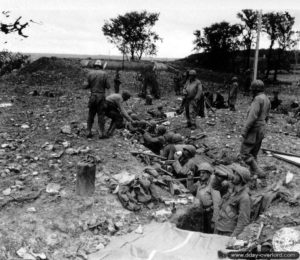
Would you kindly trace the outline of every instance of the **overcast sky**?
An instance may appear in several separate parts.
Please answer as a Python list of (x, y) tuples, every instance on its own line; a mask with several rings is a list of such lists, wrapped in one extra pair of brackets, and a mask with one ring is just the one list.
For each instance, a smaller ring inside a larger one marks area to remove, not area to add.
[[(300, 31), (300, 0), (253, 0), (249, 1), (241, 0), (104, 0), (0, 0), (1, 10), (10, 10), (14, 17), (23, 16), (24, 21), (31, 19), (42, 24), (32, 24), (25, 31), (30, 37), (22, 40), (14, 35), (7, 36), (1, 35), (0, 41), (2, 47), (13, 51), (47, 53), (93, 54), (120, 55), (119, 51), (107, 41), (101, 30), (105, 20), (130, 11), (139, 11), (146, 10), (152, 12), (160, 12), (160, 17), (153, 29), (164, 39), (158, 46), (158, 57), (166, 57), (175, 58), (184, 57), (192, 53), (194, 36), (193, 31), (210, 25), (215, 22), (227, 21), (234, 24), (239, 21), (236, 17), (237, 12), (244, 8), (261, 9), (265, 11), (281, 11), (286, 10), (296, 17), (295, 29)], [(262, 39), (262, 47), (267, 47), (266, 39)], [(7, 40), (8, 44), (2, 44)]]

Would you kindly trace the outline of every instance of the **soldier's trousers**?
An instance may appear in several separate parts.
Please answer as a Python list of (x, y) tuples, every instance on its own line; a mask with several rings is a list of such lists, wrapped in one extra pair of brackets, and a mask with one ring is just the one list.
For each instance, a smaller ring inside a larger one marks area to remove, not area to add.
[(246, 160), (252, 157), (257, 160), (257, 156), (259, 151), (261, 147), (262, 141), (265, 135), (266, 127), (267, 126), (259, 126), (251, 129), (249, 131), (247, 135), (244, 139), (241, 145), (240, 153), (242, 157), (243, 160)]
[(106, 102), (106, 104), (105, 115), (112, 120), (113, 123), (115, 123), (117, 128), (121, 128), (124, 127), (123, 118), (119, 110), (114, 104), (110, 102)]
[(196, 126), (196, 118), (198, 114), (198, 105), (196, 101), (194, 100), (185, 100), (184, 107), (185, 105), (185, 110), (187, 122), (187, 124), (192, 126)]
[(91, 131), (94, 121), (94, 117), (96, 116), (97, 113), (98, 119), (98, 124), (100, 132), (103, 133), (104, 129), (105, 121), (105, 94), (92, 94), (89, 100), (88, 107), (89, 108), (87, 124), (88, 131)]

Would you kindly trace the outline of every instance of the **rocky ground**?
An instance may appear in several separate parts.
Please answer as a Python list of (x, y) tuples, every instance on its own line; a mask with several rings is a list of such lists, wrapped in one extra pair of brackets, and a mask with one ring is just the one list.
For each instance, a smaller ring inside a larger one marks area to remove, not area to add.
[[(1, 177), (0, 188), (0, 259), (68, 259), (86, 259), (87, 255), (103, 248), (109, 243), (111, 236), (118, 236), (136, 230), (140, 225), (144, 225), (153, 219), (152, 212), (168, 207), (163, 204), (156, 205), (151, 209), (144, 209), (139, 212), (132, 212), (123, 208), (116, 195), (111, 193), (106, 180), (123, 170), (137, 174), (143, 170), (144, 164), (130, 154), (130, 150), (137, 149), (137, 144), (132, 140), (126, 139), (120, 130), (113, 138), (106, 140), (98, 140), (95, 136), (91, 141), (85, 138), (86, 119), (87, 113), (88, 91), (82, 89), (83, 76), (77, 81), (70, 81), (66, 79), (55, 85), (43, 80), (26, 82), (26, 78), (19, 84), (13, 81), (2, 80), (0, 87), (1, 97), (0, 104), (11, 102), (11, 106), (0, 107), (0, 173)], [(188, 136), (204, 132), (207, 137), (198, 141), (199, 147), (208, 146), (211, 154), (217, 158), (234, 159), (238, 154), (240, 142), (239, 136), (250, 98), (240, 95), (237, 107), (239, 112), (231, 112), (227, 110), (217, 110), (215, 115), (210, 111), (207, 118), (198, 119), (199, 128), (193, 134), (186, 127), (183, 115), (170, 119), (170, 128)], [(300, 154), (300, 140), (296, 135), (295, 124), (291, 124), (287, 115), (273, 113), (271, 118), (263, 147), (281, 151)], [(299, 207), (292, 207), (285, 201), (276, 200), (260, 219), (267, 223), (263, 235), (270, 236), (280, 227), (299, 225), (300, 217)], [(273, 184), (285, 179), (287, 172), (294, 173), (294, 178), (287, 188), (293, 198), (297, 200), (300, 185), (299, 168), (274, 158), (261, 154), (259, 158), (260, 164), (268, 171), (268, 185)], [(93, 155), (98, 159), (95, 196), (89, 198), (82, 198), (75, 195), (77, 163), (88, 155)], [(136, 96), (139, 88), (135, 72), (122, 72), (121, 77), (124, 83), (123, 88), (129, 89), (136, 95), (127, 105), (141, 116), (146, 115), (143, 101)], [(165, 111), (173, 111), (181, 101), (171, 91), (170, 74), (162, 72), (159, 77), (163, 95), (161, 101), (154, 101), (154, 105), (146, 108), (155, 107), (159, 102), (165, 105)], [(114, 72), (109, 72), (109, 77), (113, 80)], [(258, 187), (258, 192), (263, 192), (265, 188)], [(46, 77), (47, 73), (43, 73), (42, 77)], [(212, 86), (207, 81), (206, 86)]]

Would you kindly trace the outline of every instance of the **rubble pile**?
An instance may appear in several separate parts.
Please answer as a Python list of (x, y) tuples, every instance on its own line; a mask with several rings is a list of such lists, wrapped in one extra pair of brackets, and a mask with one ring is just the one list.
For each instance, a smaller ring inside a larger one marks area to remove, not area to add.
[(62, 85), (68, 83), (73, 83), (78, 84), (82, 81), (84, 74), (84, 70), (80, 66), (79, 60), (71, 59), (61, 59), (54, 57), (43, 57), (25, 66), (17, 72), (11, 74), (7, 76), (7, 80), (16, 84), (41, 85)]

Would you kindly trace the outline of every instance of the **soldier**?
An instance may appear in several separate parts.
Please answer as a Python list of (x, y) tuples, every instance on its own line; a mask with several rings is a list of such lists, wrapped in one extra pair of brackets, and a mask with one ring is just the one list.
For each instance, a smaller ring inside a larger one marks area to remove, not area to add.
[(220, 91), (217, 91), (216, 94), (216, 99), (213, 105), (214, 107), (218, 109), (227, 108), (226, 104), (225, 106), (225, 101), (223, 96), (222, 95)]
[(231, 83), (229, 87), (230, 88), (229, 90), (228, 103), (230, 111), (236, 111), (235, 105), (236, 103), (238, 92), (238, 81), (237, 77), (233, 77), (231, 80)]
[(177, 177), (186, 177), (192, 175), (194, 175), (196, 171), (196, 165), (194, 161), (194, 157), (196, 153), (196, 148), (192, 145), (188, 145), (183, 148), (182, 155), (180, 155), (176, 153), (174, 156), (175, 162), (171, 163), (175, 173), (176, 178)]
[(215, 233), (220, 235), (224, 235), (233, 237), (237, 237), (244, 229), (250, 223), (251, 203), (249, 192), (247, 185), (250, 180), (250, 173), (248, 169), (236, 164), (234, 170), (234, 174), (230, 181), (233, 187), (232, 191), (224, 195), (221, 200), (219, 207), (219, 215), (215, 227)]
[(194, 130), (196, 129), (196, 117), (198, 114), (198, 109), (201, 97), (203, 93), (202, 89), (202, 85), (200, 81), (196, 78), (196, 72), (195, 70), (191, 70), (190, 72), (189, 70), (189, 79), (186, 83), (183, 91), (185, 95), (185, 103), (184, 101), (185, 110), (187, 121), (187, 126)]
[(128, 114), (124, 108), (122, 103), (125, 102), (130, 99), (131, 96), (129, 92), (125, 91), (124, 90), (122, 94), (115, 93), (110, 95), (106, 97), (106, 104), (105, 115), (110, 118), (111, 118), (111, 123), (109, 128), (107, 132), (107, 136), (112, 136), (116, 128), (120, 128), (124, 127), (123, 120), (123, 118), (132, 123), (135, 121), (128, 115)]
[(157, 107), (157, 111), (155, 111), (151, 110), (146, 112), (156, 118), (163, 119), (165, 119), (167, 117), (163, 110), (163, 105), (161, 104), (160, 103)]
[(183, 137), (179, 134), (172, 134), (171, 139), (168, 144), (168, 145), (165, 146), (161, 152), (161, 155), (169, 160), (174, 160), (174, 154), (179, 151), (181, 151), (182, 152), (184, 147), (187, 145), (183, 144)]
[(257, 156), (261, 146), (266, 130), (266, 125), (269, 116), (269, 112), (271, 107), (269, 99), (264, 93), (264, 83), (260, 80), (254, 80), (251, 85), (251, 90), (253, 94), (253, 100), (247, 114), (247, 118), (242, 133), (242, 142), (240, 152), (242, 159), (250, 166), (251, 172), (259, 177), (265, 177), (265, 173), (258, 167), (257, 162)]
[(273, 91), (273, 100), (271, 100), (271, 108), (272, 110), (276, 109), (281, 105), (282, 101), (282, 100), (279, 99), (278, 94), (279, 96), (279, 91)]
[(120, 69), (116, 70), (116, 74), (114, 80), (114, 87), (115, 93), (119, 93), (121, 82), (120, 77), (119, 70)]
[(89, 109), (87, 124), (87, 138), (92, 138), (92, 128), (94, 120), (96, 113), (98, 116), (99, 138), (105, 138), (104, 132), (105, 120), (105, 91), (111, 87), (109, 83), (107, 74), (104, 70), (102, 65), (95, 64), (93, 68), (100, 68), (100, 70), (89, 72), (87, 80), (85, 87), (87, 90), (88, 88), (91, 90), (91, 94), (88, 105)]
[(175, 95), (178, 96), (181, 94), (182, 84), (183, 79), (182, 75), (180, 71), (177, 71), (177, 72), (174, 78), (174, 87)]
[(220, 192), (212, 188), (211, 184), (213, 177), (214, 168), (207, 162), (204, 162), (199, 165), (197, 170), (199, 175), (200, 179), (195, 185), (196, 189), (196, 204), (203, 209), (203, 233), (213, 233), (215, 224), (216, 223), (219, 211), (219, 204), (221, 199)]
[(156, 136), (152, 136), (149, 132), (145, 132), (143, 136), (144, 141), (144, 145), (155, 153), (160, 155), (160, 151), (163, 147), (165, 143), (165, 139), (164, 135), (166, 132), (166, 128), (163, 126), (159, 126), (157, 127)]

